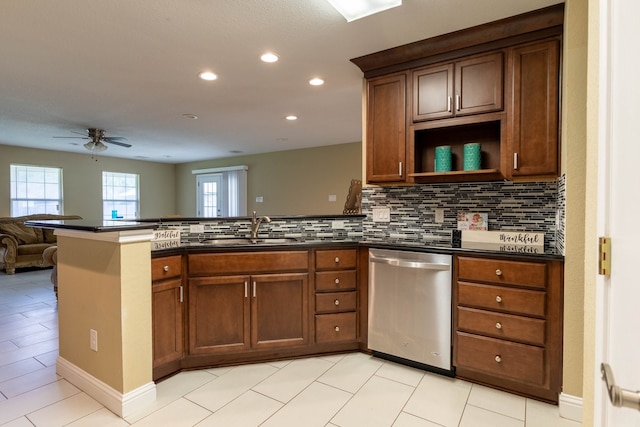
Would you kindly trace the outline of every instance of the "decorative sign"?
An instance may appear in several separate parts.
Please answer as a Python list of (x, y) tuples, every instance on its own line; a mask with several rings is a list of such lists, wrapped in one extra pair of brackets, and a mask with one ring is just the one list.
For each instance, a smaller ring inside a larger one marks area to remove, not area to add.
[(153, 241), (152, 239), (151, 244), (151, 250), (161, 250), (166, 249), (179, 248), (181, 245), (180, 240), (159, 240)]
[(544, 233), (538, 232), (502, 231), (477, 231), (463, 230), (461, 233), (461, 247), (469, 249), (487, 249), (491, 248), (502, 252), (529, 253), (533, 254), (540, 253), (544, 253)]
[(152, 241), (180, 240), (180, 229), (161, 229), (159, 230), (154, 230), (153, 235)]

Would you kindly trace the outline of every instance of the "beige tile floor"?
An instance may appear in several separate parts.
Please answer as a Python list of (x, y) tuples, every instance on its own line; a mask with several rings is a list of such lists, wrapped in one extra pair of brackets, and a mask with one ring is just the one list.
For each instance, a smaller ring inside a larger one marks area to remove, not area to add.
[(310, 426), (349, 427), (361, 426), (428, 427), (438, 426), (487, 427), (575, 427), (579, 424), (559, 417), (557, 407), (466, 382), (424, 372), (359, 353), (185, 372), (157, 384), (157, 401), (145, 411), (123, 420), (119, 418), (83, 392), (56, 374), (55, 367), (58, 346), (56, 301), (49, 280), (50, 270), (38, 271), (22, 271), (10, 277), (0, 271), (0, 426), (155, 426), (232, 426), (305, 427)]

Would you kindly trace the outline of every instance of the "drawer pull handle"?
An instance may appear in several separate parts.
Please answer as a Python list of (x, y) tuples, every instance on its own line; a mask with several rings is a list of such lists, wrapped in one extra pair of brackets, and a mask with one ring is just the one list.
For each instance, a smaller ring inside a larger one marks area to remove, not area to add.
[(497, 322), (495, 326), (497, 330), (498, 329), (502, 329), (502, 324), (499, 322)]
[(170, 266), (166, 265), (163, 267), (163, 271), (167, 272), (169, 271), (169, 267)]
[(502, 271), (500, 269), (496, 269), (496, 274), (497, 276), (501, 276), (502, 275)]
[(337, 306), (339, 306), (340, 302), (339, 303), (339, 299), (335, 299), (334, 304)]
[(339, 284), (340, 283), (340, 279), (338, 278), (335, 279), (335, 284)]
[(497, 295), (499, 296), (496, 296), (495, 300), (497, 301), (495, 302), (501, 303), (502, 301), (502, 300), (501, 296)]
[(501, 363), (502, 359), (500, 355), (496, 355), (495, 357), (495, 361), (498, 363)]
[(334, 330), (337, 332), (341, 331), (340, 330), (340, 327), (339, 326), (335, 326)]
[(339, 257), (335, 257), (335, 263), (339, 263), (340, 261)]

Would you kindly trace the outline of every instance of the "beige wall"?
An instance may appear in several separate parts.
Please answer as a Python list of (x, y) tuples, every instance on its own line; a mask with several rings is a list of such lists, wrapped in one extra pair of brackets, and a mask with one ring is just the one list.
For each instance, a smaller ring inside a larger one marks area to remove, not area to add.
[(10, 164), (20, 164), (63, 168), (63, 180), (64, 214), (78, 214), (86, 219), (102, 218), (102, 171), (136, 173), (140, 175), (140, 190), (141, 218), (157, 217), (176, 213), (175, 200), (175, 165), (115, 158), (100, 156), (96, 163), (89, 154), (79, 154), (56, 151), (22, 148), (0, 144), (0, 216), (10, 216), (10, 190), (9, 186)]
[[(215, 160), (209, 160), (180, 164), (176, 166), (176, 181), (178, 213), (184, 216), (196, 216), (195, 176), (191, 170), (240, 165), (248, 165), (248, 212), (255, 210), (260, 214), (269, 215), (342, 214), (351, 180), (362, 178), (361, 152), (363, 145), (359, 142), (306, 149), (285, 151)], [(328, 195), (336, 195), (336, 202), (328, 202)], [(263, 203), (256, 203), (256, 196), (263, 196)]]
[(584, 271), (585, 261), (585, 190), (587, 65), (587, 3), (581, 0), (568, 0), (565, 5), (565, 28), (563, 52), (562, 101), (562, 169), (566, 176), (565, 294), (564, 323), (563, 393), (579, 397), (583, 396), (584, 313), (583, 309), (585, 277)]

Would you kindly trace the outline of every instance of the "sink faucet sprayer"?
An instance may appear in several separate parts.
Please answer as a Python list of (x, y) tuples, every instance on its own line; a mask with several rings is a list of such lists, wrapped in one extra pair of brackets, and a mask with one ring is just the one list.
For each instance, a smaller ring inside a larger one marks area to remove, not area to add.
[(251, 223), (251, 229), (250, 238), (253, 239), (257, 239), (258, 237), (258, 231), (260, 226), (263, 221), (269, 222), (270, 224), (271, 220), (268, 216), (265, 216), (258, 218), (256, 214), (256, 211), (253, 211), (253, 213)]

